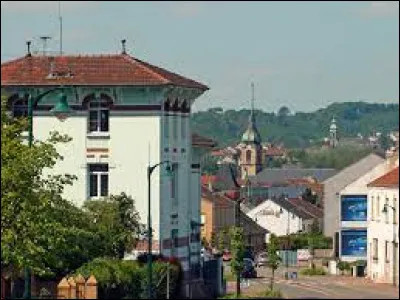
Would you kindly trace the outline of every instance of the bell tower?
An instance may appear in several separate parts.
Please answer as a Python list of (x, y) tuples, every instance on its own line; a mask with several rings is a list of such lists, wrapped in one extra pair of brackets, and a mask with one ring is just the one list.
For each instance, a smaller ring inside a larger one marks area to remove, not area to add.
[(262, 170), (262, 154), (261, 137), (256, 126), (254, 111), (254, 83), (251, 83), (251, 110), (248, 125), (246, 130), (242, 136), (241, 142), (245, 145), (241, 148), (241, 152), (239, 160), (240, 169), (241, 169), (242, 178), (246, 177), (246, 175), (253, 176)]

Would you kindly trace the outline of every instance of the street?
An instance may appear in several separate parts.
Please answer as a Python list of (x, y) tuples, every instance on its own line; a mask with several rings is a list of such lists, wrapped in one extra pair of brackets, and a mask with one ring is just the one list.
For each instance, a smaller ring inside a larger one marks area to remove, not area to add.
[[(387, 284), (379, 284), (373, 283), (364, 278), (356, 278), (345, 276), (332, 276), (328, 275), (322, 276), (306, 276), (298, 275), (298, 278), (294, 280), (288, 280), (284, 279), (285, 267), (276, 271), (275, 278), (275, 287), (279, 288), (285, 298), (298, 299), (388, 299), (399, 299), (399, 289)], [(249, 286), (243, 285), (242, 288), (243, 294), (253, 295), (266, 290), (270, 282), (270, 270), (266, 268), (258, 268), (258, 278), (249, 280)], [(228, 287), (228, 292), (235, 292), (235, 285), (229, 282)], [(299, 271), (299, 268), (290, 268), (289, 271)]]

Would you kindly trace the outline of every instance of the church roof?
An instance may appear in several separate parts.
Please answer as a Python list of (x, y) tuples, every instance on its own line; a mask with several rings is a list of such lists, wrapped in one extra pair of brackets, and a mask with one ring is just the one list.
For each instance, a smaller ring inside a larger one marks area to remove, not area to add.
[(255, 121), (254, 116), (252, 111), (249, 119), (249, 123), (247, 128), (242, 137), (241, 141), (247, 144), (250, 143), (261, 144), (261, 137), (259, 133), (255, 124)]
[(56, 56), (26, 56), (6, 62), (1, 64), (1, 86), (40, 86), (69, 85), (84, 86), (103, 85), (107, 86), (124, 85), (132, 86), (133, 85), (145, 86), (154, 85), (172, 85), (199, 89), (204, 91), (209, 89), (207, 86), (195, 81), (162, 68), (153, 65), (126, 54), (118, 54), (114, 55), (96, 55)]

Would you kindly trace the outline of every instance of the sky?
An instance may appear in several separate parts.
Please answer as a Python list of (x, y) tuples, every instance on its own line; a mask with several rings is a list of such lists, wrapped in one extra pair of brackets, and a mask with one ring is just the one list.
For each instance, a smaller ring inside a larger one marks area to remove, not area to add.
[[(205, 110), (211, 107), (221, 107), (225, 109), (250, 108), (251, 82), (255, 83), (255, 108), (267, 111), (276, 111), (285, 104), (292, 111), (311, 111), (325, 107), (333, 102), (362, 101), (381, 103), (399, 103), (399, 1), (279, 2), (188, 2), (60, 1), (63, 23), (63, 50), (68, 54), (115, 54), (121, 51), (121, 39), (126, 39), (127, 50), (130, 55), (209, 85), (210, 89), (195, 101), (194, 110)], [(22, 56), (26, 53), (26, 40), (32, 40), (32, 50), (42, 50), (41, 36), (52, 36), (47, 46), (48, 51), (59, 51), (59, 34), (58, 1), (1, 1), (1, 62)]]

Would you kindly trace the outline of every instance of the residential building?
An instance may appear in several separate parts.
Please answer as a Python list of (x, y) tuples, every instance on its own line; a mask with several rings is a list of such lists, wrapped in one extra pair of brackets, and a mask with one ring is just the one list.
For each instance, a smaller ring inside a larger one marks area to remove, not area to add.
[[(202, 185), (201, 210), (202, 225), (201, 234), (202, 239), (205, 238), (209, 244), (213, 238), (218, 239), (222, 231), (227, 232), (231, 227), (236, 225), (237, 215), (236, 206), (236, 202), (222, 193), (213, 191), (210, 186)], [(259, 225), (250, 218), (242, 211), (240, 211), (239, 221), (244, 233), (244, 239), (246, 246), (251, 246), (256, 251), (261, 251), (265, 249), (265, 236), (268, 231)]]
[(322, 214), (322, 210), (309, 203), (317, 210), (310, 210), (307, 202), (301, 199), (270, 198), (266, 200), (259, 205), (247, 212), (247, 215), (262, 227), (269, 231), (269, 233), (266, 237), (266, 242), (268, 242), (270, 234), (274, 234), (278, 236), (282, 236), (294, 233), (305, 232), (310, 232), (314, 222), (321, 223), (323, 215)]
[[(180, 259), (185, 272), (189, 270), (189, 266), (199, 264), (200, 240), (200, 230), (196, 224), (200, 223), (200, 157), (202, 148), (212, 148), (214, 143), (191, 134), (190, 113), (193, 102), (209, 88), (205, 85), (130, 56), (123, 50), (121, 54), (112, 55), (38, 56), (30, 54), (1, 64), (1, 88), (9, 95), (8, 108), (15, 117), (27, 114), (27, 93), (35, 96), (54, 88), (63, 86), (70, 106), (75, 113), (62, 122), (50, 114), (50, 110), (56, 102), (56, 93), (50, 93), (34, 106), (33, 131), (35, 140), (42, 140), (48, 137), (50, 129), (72, 137), (72, 142), (58, 146), (58, 151), (64, 158), (51, 170), (54, 174), (67, 173), (76, 175), (79, 179), (70, 187), (66, 187), (63, 196), (80, 206), (86, 201), (124, 192), (133, 197), (142, 222), (147, 224), (148, 209), (147, 166), (169, 161), (173, 177), (167, 176), (169, 172), (164, 164), (155, 169), (151, 177), (151, 216), (154, 241), (163, 255), (174, 255)], [(195, 254), (190, 257), (190, 247)]]
[(399, 191), (399, 167), (397, 167), (378, 178), (368, 184), (368, 227), (367, 231), (368, 239), (367, 255), (368, 259), (368, 277), (377, 282), (399, 285)]
[(374, 179), (384, 174), (394, 168), (398, 163), (394, 157), (390, 160), (386, 160), (379, 164), (371, 170), (367, 172), (351, 183), (339, 192), (339, 197), (340, 201), (338, 202), (340, 215), (339, 244), (339, 256), (341, 260), (348, 261), (367, 260), (367, 228), (368, 220), (367, 205), (368, 189), (367, 184), (371, 182)]

